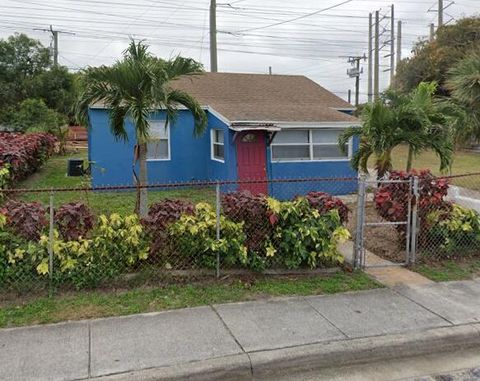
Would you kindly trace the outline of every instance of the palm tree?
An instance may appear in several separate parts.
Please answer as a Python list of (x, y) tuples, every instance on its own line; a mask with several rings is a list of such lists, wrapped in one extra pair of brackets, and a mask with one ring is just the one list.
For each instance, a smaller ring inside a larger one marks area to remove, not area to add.
[(77, 117), (85, 124), (88, 120), (88, 110), (90, 105), (101, 101), (110, 111), (110, 129), (117, 140), (128, 140), (125, 124), (126, 119), (132, 120), (135, 126), (136, 145), (134, 155), (139, 161), (139, 176), (138, 181), (136, 211), (141, 217), (146, 216), (148, 205), (148, 193), (145, 187), (148, 183), (146, 159), (147, 155), (147, 144), (149, 140), (149, 119), (152, 113), (161, 109), (165, 110), (167, 117), (167, 123), (175, 120), (178, 105), (182, 105), (192, 112), (194, 119), (194, 135), (198, 136), (205, 131), (207, 120), (206, 114), (197, 101), (186, 92), (170, 87), (169, 83), (181, 75), (196, 74), (202, 72), (202, 66), (193, 60), (179, 57), (167, 61), (152, 56), (148, 51), (148, 46), (141, 42), (132, 41), (121, 59), (112, 66), (103, 66), (96, 68), (89, 68), (84, 71), (82, 80), (83, 90), (77, 103)]
[(463, 141), (472, 140), (480, 141), (480, 53), (473, 53), (461, 61), (449, 71), (446, 86), (450, 90), (452, 99), (464, 109), (467, 119), (459, 132), (460, 137)]
[(435, 100), (434, 96), (436, 88), (436, 83), (421, 83), (413, 92), (407, 95), (401, 95), (387, 92), (382, 100), (366, 105), (362, 113), (362, 126), (348, 129), (339, 137), (339, 145), (344, 148), (349, 139), (354, 136), (359, 136), (360, 140), (359, 148), (352, 158), (352, 166), (357, 170), (368, 173), (368, 162), (371, 156), (375, 155), (375, 166), (378, 178), (382, 178), (386, 173), (392, 169), (392, 150), (400, 144), (408, 144), (407, 172), (411, 170), (413, 157), (422, 151), (432, 149), (440, 159), (440, 170), (445, 170), (451, 165), (453, 153), (453, 143), (450, 117), (444, 112), (446, 105)]

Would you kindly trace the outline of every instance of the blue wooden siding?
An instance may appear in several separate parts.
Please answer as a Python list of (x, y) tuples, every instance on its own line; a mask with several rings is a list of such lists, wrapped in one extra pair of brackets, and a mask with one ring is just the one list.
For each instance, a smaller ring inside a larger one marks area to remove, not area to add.
[[(215, 180), (237, 180), (237, 162), (233, 131), (222, 121), (212, 114), (208, 112), (208, 127), (206, 132), (198, 138), (193, 137), (193, 117), (188, 111), (180, 110), (176, 120), (170, 127), (170, 161), (147, 161), (149, 184)], [(90, 109), (91, 128), (89, 130), (89, 159), (92, 163), (92, 185), (95, 187), (111, 185), (133, 185), (132, 165), (133, 161), (133, 148), (135, 144), (134, 127), (130, 121), (126, 123), (128, 142), (116, 141), (110, 131), (108, 111), (103, 109)], [(348, 161), (286, 162), (280, 163), (271, 161), (270, 149), (268, 146), (266, 151), (267, 165), (267, 175), (269, 179), (327, 178), (334, 177), (356, 177), (356, 172), (352, 170)], [(351, 182), (287, 183), (274, 183), (269, 185), (269, 194), (280, 199), (287, 199), (314, 189), (336, 194), (352, 193), (356, 188), (356, 180)], [(225, 152), (225, 163), (211, 159), (211, 129), (220, 129), (224, 130)], [(160, 112), (152, 115), (152, 119), (164, 120), (164, 114)], [(236, 190), (236, 186), (223, 186), (222, 191)], [(354, 143), (355, 150), (358, 143)]]
[[(187, 111), (180, 110), (175, 121), (170, 127), (170, 160), (160, 161), (148, 161), (147, 165), (149, 184), (160, 183), (202, 181), (216, 179), (236, 179), (236, 152), (233, 141), (233, 132), (229, 130), (227, 125), (210, 113), (208, 115), (208, 127), (206, 132), (198, 137), (193, 137), (193, 116)], [(89, 159), (92, 163), (92, 182), (94, 187), (109, 185), (133, 185), (132, 165), (133, 161), (133, 149), (135, 144), (134, 125), (130, 122), (126, 122), (126, 128), (128, 135), (128, 142), (116, 141), (111, 132), (109, 125), (109, 115), (107, 110), (99, 109), (90, 109), (90, 117), (91, 127), (89, 131)], [(223, 130), (225, 135), (225, 164), (211, 159), (211, 153), (210, 132), (212, 128)], [(165, 116), (163, 111), (152, 115), (152, 120), (163, 120)]]
[[(349, 160), (315, 161), (281, 162), (272, 162), (271, 157), (271, 149), (267, 146), (267, 171), (269, 179), (283, 179), (334, 178), (348, 178), (357, 176), (357, 172), (352, 169)], [(289, 183), (273, 182), (269, 184), (269, 194), (280, 199), (290, 199), (297, 195), (305, 194), (312, 190), (321, 191), (337, 195), (354, 193), (357, 189), (357, 181), (310, 181), (294, 183)], [(358, 150), (358, 139), (353, 139), (353, 151)]]

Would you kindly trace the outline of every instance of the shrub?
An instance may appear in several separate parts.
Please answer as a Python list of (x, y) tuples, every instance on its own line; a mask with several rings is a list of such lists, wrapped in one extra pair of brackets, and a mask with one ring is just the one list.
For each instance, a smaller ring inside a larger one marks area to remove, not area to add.
[[(122, 217), (117, 214), (113, 214), (109, 217), (102, 214), (99, 218), (99, 222), (90, 239), (81, 238), (73, 241), (64, 241), (60, 239), (59, 234), (56, 230), (53, 249), (54, 253), (54, 280), (58, 283), (71, 283), (77, 288), (93, 287), (108, 279), (112, 279), (130, 269), (134, 269), (141, 261), (147, 259), (149, 250), (146, 234), (136, 215)], [(42, 236), (39, 243), (44, 249), (44, 256), (35, 269), (40, 274), (45, 276), (49, 273), (47, 248), (48, 244), (48, 236)]]
[(89, 208), (84, 204), (80, 202), (73, 202), (62, 205), (55, 212), (55, 223), (62, 239), (69, 241), (72, 240), (77, 240), (81, 237), (86, 237), (89, 232), (93, 229), (94, 223), (94, 217)]
[[(408, 173), (403, 171), (391, 171), (389, 178), (391, 180), (408, 180), (414, 176), (418, 176), (419, 180), (418, 214), (421, 228), (420, 237), (424, 236), (424, 232), (429, 230), (431, 226), (426, 222), (426, 216), (430, 213), (435, 210), (447, 212), (451, 209), (451, 202), (445, 201), (448, 191), (449, 185), (446, 179), (435, 177), (429, 170), (425, 170), (418, 172), (414, 170)], [(390, 222), (405, 222), (408, 218), (408, 209), (410, 185), (406, 182), (401, 183), (382, 183), (375, 194), (374, 200), (376, 209), (381, 217)], [(406, 225), (397, 225), (396, 228), (403, 243), (406, 238)]]
[(142, 220), (142, 223), (146, 228), (151, 237), (152, 241), (150, 250), (152, 255), (154, 255), (164, 250), (166, 245), (168, 242), (167, 231), (167, 227), (171, 224), (179, 220), (182, 215), (193, 215), (194, 211), (194, 205), (187, 201), (166, 199), (152, 205), (149, 210), (147, 217)]
[(45, 208), (38, 202), (23, 202), (11, 200), (11, 201), (6, 202), (0, 210), (0, 213), (6, 216), (8, 225), (12, 228), (15, 233), (28, 240), (38, 240), (43, 230), (48, 224)]
[(453, 203), (451, 211), (446, 212), (441, 210), (437, 210), (429, 213), (426, 217), (427, 224), (430, 228), (427, 234), (427, 241), (426, 246), (435, 248), (435, 253), (444, 256), (463, 254), (470, 249), (478, 250), (480, 246), (480, 216), (476, 211), (454, 204)]
[(46, 133), (37, 133), (25, 134), (0, 132), (0, 169), (8, 164), (10, 173), (9, 180), (11, 182), (20, 180), (35, 172), (48, 158), (54, 151), (56, 139), (53, 135)]
[(231, 221), (243, 223), (247, 241), (246, 242), (249, 251), (258, 252), (262, 252), (265, 245), (265, 241), (272, 235), (273, 228), (268, 218), (268, 206), (266, 197), (262, 195), (254, 195), (248, 191), (226, 193), (222, 198), (222, 208), (223, 212)]
[(315, 208), (311, 207), (308, 199), (299, 197), (293, 201), (283, 202), (269, 198), (268, 203), (271, 214), (271, 220), (274, 225), (274, 232), (272, 238), (267, 244), (266, 257), (277, 257), (277, 262), (291, 269), (307, 266), (314, 268), (318, 266), (342, 262), (343, 258), (336, 248), (338, 243), (349, 238), (350, 234), (342, 225), (338, 210), (334, 209), (322, 214)]
[(30, 281), (38, 277), (38, 275), (35, 270), (36, 265), (39, 255), (39, 247), (36, 243), (28, 241), (12, 232), (7, 225), (7, 216), (0, 214), (0, 285), (13, 286), (17, 288), (25, 287)]
[(309, 203), (311, 207), (312, 207), (319, 211), (322, 215), (329, 211), (334, 209), (337, 210), (340, 217), (342, 223), (347, 223), (349, 215), (349, 209), (344, 203), (341, 199), (334, 197), (329, 194), (324, 192), (319, 192), (313, 191), (308, 193), (305, 197)]
[(236, 223), (228, 219), (224, 216), (220, 216), (220, 222), (221, 236), (220, 240), (216, 240), (216, 213), (212, 206), (206, 203), (200, 203), (196, 205), (194, 215), (185, 214), (176, 222), (169, 226), (169, 234), (171, 238), (176, 244), (177, 249), (184, 255), (193, 257), (195, 264), (201, 266), (209, 268), (215, 268), (217, 254), (219, 254), (222, 266), (242, 263), (246, 263), (247, 257), (247, 249), (245, 245), (246, 238), (243, 229), (243, 223)]

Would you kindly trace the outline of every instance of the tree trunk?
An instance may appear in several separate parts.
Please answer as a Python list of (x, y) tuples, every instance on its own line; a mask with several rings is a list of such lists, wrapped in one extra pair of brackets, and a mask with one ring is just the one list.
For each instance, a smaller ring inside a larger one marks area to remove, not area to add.
[(408, 148), (408, 154), (406, 167), (406, 171), (409, 172), (410, 172), (412, 168), (413, 158), (413, 150), (410, 145)]
[(140, 188), (136, 191), (138, 192), (137, 197), (138, 203), (137, 212), (141, 218), (147, 217), (148, 211), (148, 189), (143, 186), (148, 185), (147, 166), (146, 158), (147, 156), (147, 144), (142, 142), (139, 146), (139, 182)]

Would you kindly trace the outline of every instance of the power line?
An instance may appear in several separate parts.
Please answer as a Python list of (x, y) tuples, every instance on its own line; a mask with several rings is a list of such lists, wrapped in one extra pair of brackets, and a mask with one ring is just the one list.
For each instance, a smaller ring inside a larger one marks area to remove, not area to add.
[(345, 1), (323, 9), (310, 13), (287, 20), (260, 27), (247, 29), (239, 31), (240, 32), (244, 32), (263, 29), (281, 25), (292, 22), (312, 16), (320, 13), (340, 6), (349, 3), (353, 1), (354, 0), (345, 0)]

